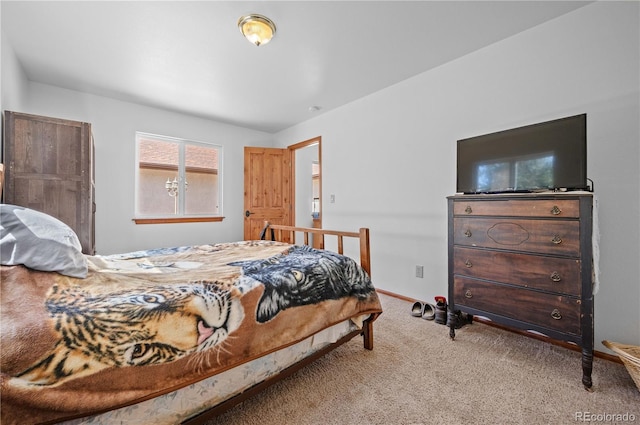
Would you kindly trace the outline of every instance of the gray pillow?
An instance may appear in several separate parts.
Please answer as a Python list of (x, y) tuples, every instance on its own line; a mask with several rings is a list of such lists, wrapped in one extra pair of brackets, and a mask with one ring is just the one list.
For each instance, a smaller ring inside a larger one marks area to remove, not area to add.
[(0, 261), (2, 265), (22, 265), (39, 271), (53, 271), (72, 277), (85, 278), (88, 270), (87, 260), (81, 251), (81, 245), (75, 232), (68, 226), (59, 220), (44, 213), (18, 206), (6, 204), (0, 204)]

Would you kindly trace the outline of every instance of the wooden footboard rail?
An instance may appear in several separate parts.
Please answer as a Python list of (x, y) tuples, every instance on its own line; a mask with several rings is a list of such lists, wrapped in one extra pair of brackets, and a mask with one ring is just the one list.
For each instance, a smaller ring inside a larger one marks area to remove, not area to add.
[(324, 236), (336, 236), (338, 246), (337, 250), (339, 254), (344, 255), (344, 238), (349, 237), (358, 238), (360, 245), (360, 264), (371, 277), (371, 264), (370, 249), (369, 228), (360, 228), (358, 232), (353, 232), (337, 231), (321, 229), (269, 224), (271, 223), (265, 221), (265, 225), (260, 234), (260, 239), (265, 240), (268, 234), (269, 240), (276, 241), (295, 241), (295, 235), (302, 233), (304, 245), (309, 245), (309, 235), (318, 235), (321, 239), (321, 246), (324, 246)]
[[(309, 245), (309, 235), (318, 235), (322, 240), (321, 246), (324, 246), (324, 236), (335, 236), (337, 239), (337, 250), (339, 254), (344, 255), (344, 238), (359, 238), (360, 254), (360, 265), (371, 277), (370, 240), (368, 228), (360, 228), (358, 232), (352, 232), (328, 230), (315, 228), (310, 228), (271, 224), (266, 220), (264, 227), (260, 234), (260, 239), (265, 240), (268, 236), (271, 241), (284, 241), (293, 243), (296, 233), (303, 235), (303, 241), (305, 245)], [(373, 323), (378, 316), (376, 313), (363, 322), (362, 334), (364, 338), (364, 347), (369, 350), (373, 350)]]

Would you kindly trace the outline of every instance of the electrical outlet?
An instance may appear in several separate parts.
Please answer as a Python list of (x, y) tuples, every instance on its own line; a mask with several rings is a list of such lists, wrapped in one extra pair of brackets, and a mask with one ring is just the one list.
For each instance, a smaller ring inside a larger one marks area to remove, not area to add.
[(417, 278), (423, 278), (424, 276), (424, 266), (418, 265), (416, 265), (415, 274)]

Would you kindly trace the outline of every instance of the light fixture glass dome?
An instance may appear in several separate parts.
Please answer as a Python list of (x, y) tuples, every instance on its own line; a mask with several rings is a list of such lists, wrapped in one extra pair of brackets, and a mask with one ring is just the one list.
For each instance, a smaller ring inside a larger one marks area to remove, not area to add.
[(238, 21), (238, 26), (243, 35), (252, 43), (258, 46), (268, 43), (276, 33), (276, 25), (268, 18), (264, 16), (256, 14), (252, 14), (241, 17)]

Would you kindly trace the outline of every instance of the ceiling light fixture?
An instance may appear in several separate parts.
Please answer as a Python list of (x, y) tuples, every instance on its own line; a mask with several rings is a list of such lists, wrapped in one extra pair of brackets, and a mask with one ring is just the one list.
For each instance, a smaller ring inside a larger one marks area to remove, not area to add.
[(276, 33), (276, 25), (268, 18), (264, 16), (256, 14), (249, 14), (251, 15), (242, 16), (238, 21), (238, 26), (245, 38), (257, 46), (268, 43)]

